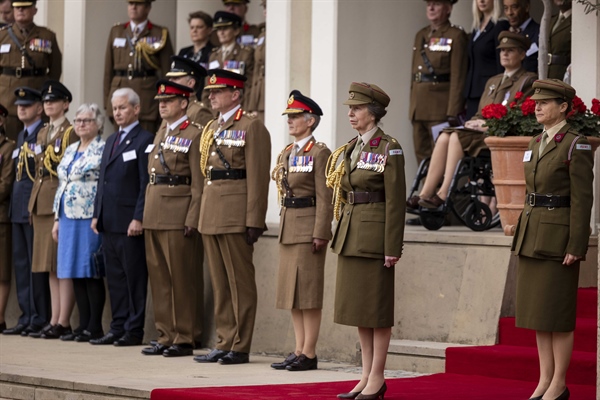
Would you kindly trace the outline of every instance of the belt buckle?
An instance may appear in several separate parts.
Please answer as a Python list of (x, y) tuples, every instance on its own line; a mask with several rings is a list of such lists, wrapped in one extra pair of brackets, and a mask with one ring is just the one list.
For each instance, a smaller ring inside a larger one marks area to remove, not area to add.
[(155, 173), (151, 173), (149, 179), (149, 184), (154, 185), (156, 182), (156, 175)]
[(419, 83), (422, 82), (422, 72), (419, 72), (414, 75), (414, 81)]
[(351, 191), (347, 193), (347, 198), (348, 204), (353, 205), (355, 201), (354, 192), (355, 191)]
[(21, 78), (22, 76), (22, 69), (21, 67), (17, 67), (16, 69), (15, 67), (15, 77), (17, 78)]
[(212, 179), (211, 174), (212, 176), (211, 172), (213, 168), (211, 165), (209, 168), (208, 166), (206, 177), (208, 181), (211, 181)]
[(536, 205), (535, 197), (535, 193), (530, 193), (529, 196), (529, 205), (533, 207)]
[(548, 53), (548, 63), (546, 64), (551, 65), (552, 65), (552, 54), (550, 53)]
[(128, 80), (132, 80), (134, 76), (133, 77), (134, 73), (134, 72), (132, 68), (128, 68), (127, 71), (127, 78)]

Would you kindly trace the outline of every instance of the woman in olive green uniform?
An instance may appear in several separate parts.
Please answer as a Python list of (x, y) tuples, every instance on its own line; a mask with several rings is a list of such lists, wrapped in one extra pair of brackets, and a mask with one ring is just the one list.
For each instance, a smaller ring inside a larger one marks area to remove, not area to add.
[(524, 209), (517, 225), (512, 249), (519, 258), (517, 277), (516, 326), (535, 330), (540, 364), (540, 379), (531, 399), (569, 399), (565, 379), (572, 352), (575, 325), (577, 293), (580, 261), (586, 254), (590, 232), (590, 218), (593, 199), (593, 154), (591, 146), (585, 137), (572, 129), (566, 121), (566, 116), (571, 109), (576, 90), (558, 79), (538, 80), (533, 84), (534, 94), (531, 98), (536, 101), (536, 118), (544, 127), (544, 132), (531, 140), (523, 158), (526, 181), (527, 196)]
[[(405, 212), (405, 182), (403, 150), (397, 140), (385, 134), (377, 125), (386, 112), (385, 108), (390, 102), (389, 96), (377, 86), (365, 83), (351, 83), (349, 91), (349, 99), (343, 104), (350, 105), (348, 115), (350, 123), (359, 135), (332, 154), (327, 170), (327, 184), (334, 189), (334, 215), (339, 220), (332, 243), (332, 250), (339, 255), (336, 284), (334, 322), (346, 325), (357, 326), (361, 345), (363, 370), (361, 380), (350, 392), (337, 395), (341, 398), (376, 399), (382, 397), (387, 389), (384, 379), (384, 369), (394, 318), (394, 266), (402, 255)], [(342, 162), (336, 167), (337, 161), (341, 156)]]

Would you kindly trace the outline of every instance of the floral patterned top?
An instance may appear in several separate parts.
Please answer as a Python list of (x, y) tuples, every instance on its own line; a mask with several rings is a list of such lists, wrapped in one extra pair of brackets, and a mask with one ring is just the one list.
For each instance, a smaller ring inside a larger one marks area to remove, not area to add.
[(67, 148), (63, 157), (57, 169), (59, 181), (59, 185), (55, 196), (53, 210), (56, 216), (59, 216), (60, 207), (64, 205), (64, 212), (66, 217), (72, 219), (88, 219), (92, 218), (94, 209), (94, 203), (100, 171), (101, 160), (105, 142), (99, 135), (90, 143), (85, 151), (78, 158), (76, 155), (80, 142), (74, 143)]

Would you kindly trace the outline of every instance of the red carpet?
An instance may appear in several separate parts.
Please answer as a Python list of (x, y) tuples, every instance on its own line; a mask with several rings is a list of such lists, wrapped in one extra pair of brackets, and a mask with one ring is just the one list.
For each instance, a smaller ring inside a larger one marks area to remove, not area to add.
[[(491, 400), (518, 399), (526, 400), (535, 387), (539, 375), (535, 335), (532, 331), (516, 328), (514, 318), (502, 318), (499, 324), (499, 345), (489, 346), (448, 348), (446, 352), (446, 373), (414, 378), (387, 379), (388, 390), (385, 398), (391, 400), (397, 399), (426, 400), (438, 399), (453, 400), (464, 400), (487, 399)], [(243, 399), (248, 398), (264, 400), (287, 399), (335, 399), (336, 394), (349, 391), (355, 385), (354, 381), (302, 384), (219, 387), (176, 389), (154, 389), (151, 394), (151, 400), (222, 399)], [(572, 400), (592, 400), (596, 398), (596, 376), (597, 288), (579, 289), (577, 321), (573, 356), (567, 378)]]

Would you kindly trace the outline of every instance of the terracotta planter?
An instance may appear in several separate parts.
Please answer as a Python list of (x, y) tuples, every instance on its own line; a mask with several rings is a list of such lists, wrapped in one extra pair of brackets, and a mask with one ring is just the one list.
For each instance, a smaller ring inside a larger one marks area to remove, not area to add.
[[(527, 150), (531, 137), (521, 137), (517, 136), (509, 137), (493, 137), (491, 136), (484, 139), (491, 153), (493, 175), (497, 204), (500, 215), (501, 224), (506, 235), (512, 235), (520, 214), (524, 207), (524, 202), (526, 194), (526, 190), (523, 163), (524, 152)], [(591, 144), (594, 152), (600, 145), (600, 138), (594, 137), (586, 137)]]
[(515, 225), (524, 206), (526, 192), (523, 162), (523, 156), (528, 147), (531, 137), (523, 137), (519, 136), (507, 137), (490, 137), (485, 138), (485, 142), (490, 150), (491, 154), (493, 174), (493, 181), (495, 188), (496, 198), (502, 226), (508, 235), (507, 229)]

